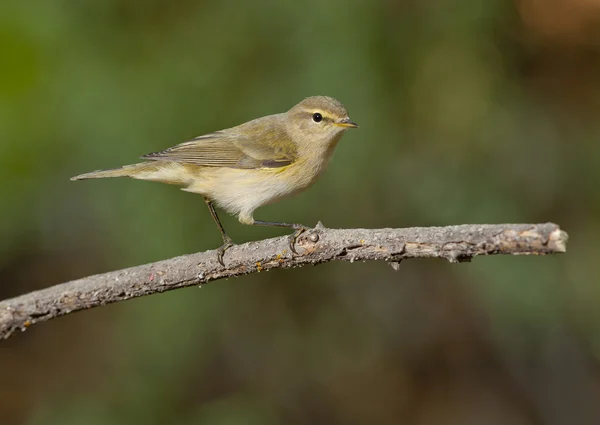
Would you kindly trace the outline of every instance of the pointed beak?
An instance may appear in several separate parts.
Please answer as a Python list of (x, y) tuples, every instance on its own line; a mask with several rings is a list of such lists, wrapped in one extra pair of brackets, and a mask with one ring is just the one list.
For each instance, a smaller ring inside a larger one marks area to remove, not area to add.
[(349, 118), (345, 118), (335, 123), (333, 123), (337, 126), (347, 128), (356, 128), (360, 127), (355, 123), (351, 121), (350, 120)]

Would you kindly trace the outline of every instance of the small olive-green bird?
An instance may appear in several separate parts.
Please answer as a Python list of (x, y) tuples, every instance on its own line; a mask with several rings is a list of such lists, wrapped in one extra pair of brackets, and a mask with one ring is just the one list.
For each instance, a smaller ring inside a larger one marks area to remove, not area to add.
[(249, 225), (277, 226), (296, 229), (290, 240), (290, 249), (295, 252), (294, 245), (297, 237), (308, 228), (299, 224), (255, 220), (252, 215), (256, 209), (302, 191), (310, 187), (324, 170), (337, 144), (346, 130), (350, 128), (358, 128), (357, 124), (351, 121), (345, 108), (337, 99), (324, 96), (313, 96), (305, 99), (286, 112), (259, 118), (231, 128), (203, 135), (162, 151), (148, 154), (140, 157), (148, 161), (115, 169), (95, 171), (75, 176), (70, 180), (116, 177), (127, 177), (184, 186), (182, 190), (202, 195), (223, 239), (223, 244), (218, 251), (218, 260), (223, 265), (223, 253), (234, 244), (223, 228), (214, 208), (213, 202), (226, 211), (237, 216), (241, 223)]

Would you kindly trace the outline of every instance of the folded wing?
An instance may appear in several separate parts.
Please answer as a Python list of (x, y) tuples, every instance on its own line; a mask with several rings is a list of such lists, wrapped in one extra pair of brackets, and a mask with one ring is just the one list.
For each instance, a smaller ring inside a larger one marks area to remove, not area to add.
[(289, 165), (296, 160), (296, 146), (286, 132), (272, 125), (266, 125), (257, 120), (235, 128), (203, 135), (165, 150), (141, 156), (143, 159), (159, 161), (168, 161), (192, 164), (209, 167), (221, 167), (251, 169), (260, 168), (275, 168)]

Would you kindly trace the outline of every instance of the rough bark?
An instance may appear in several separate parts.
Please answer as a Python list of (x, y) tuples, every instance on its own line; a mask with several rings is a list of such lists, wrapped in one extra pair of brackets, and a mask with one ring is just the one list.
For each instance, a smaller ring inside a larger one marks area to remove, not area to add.
[(468, 261), (475, 256), (501, 254), (524, 255), (540, 255), (566, 252), (567, 234), (553, 223), (536, 224), (460, 225), (456, 226), (396, 229), (327, 229), (320, 225), (300, 236), (296, 245), (297, 254), (290, 253), (287, 237), (280, 237), (237, 245), (228, 250), (225, 255), (225, 268), (218, 263), (216, 250), (182, 256), (149, 264), (87, 277), (53, 286), (0, 302), (0, 339), (6, 339), (19, 330), (24, 330), (33, 324), (81, 310), (142, 296), (194, 285), (201, 285), (215, 280), (279, 268), (299, 267), (308, 264), (317, 264), (335, 260), (356, 261), (379, 260), (387, 261), (396, 271), (401, 260), (413, 258), (442, 258), (454, 263)]

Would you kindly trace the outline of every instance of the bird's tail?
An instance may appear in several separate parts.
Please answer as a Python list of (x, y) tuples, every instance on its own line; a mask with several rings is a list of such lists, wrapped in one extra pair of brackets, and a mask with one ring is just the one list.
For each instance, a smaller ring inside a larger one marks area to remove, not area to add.
[(123, 177), (144, 178), (143, 176), (157, 171), (157, 163), (149, 162), (135, 164), (127, 165), (119, 168), (104, 170), (98, 170), (78, 175), (71, 178), (72, 181), (89, 179), (102, 178)]

